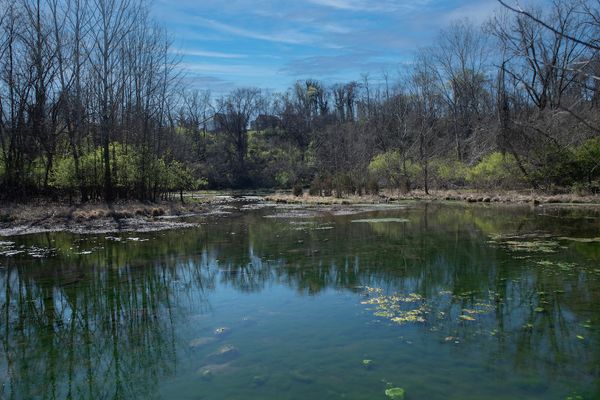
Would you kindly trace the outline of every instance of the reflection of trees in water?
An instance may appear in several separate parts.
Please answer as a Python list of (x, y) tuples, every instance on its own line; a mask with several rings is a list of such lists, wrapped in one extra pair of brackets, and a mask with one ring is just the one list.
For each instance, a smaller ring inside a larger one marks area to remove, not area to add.
[[(285, 220), (267, 220), (255, 214), (204, 225), (193, 231), (154, 233), (150, 242), (112, 242), (103, 238), (89, 238), (87, 246), (103, 249), (87, 256), (78, 256), (69, 251), (76, 236), (62, 234), (24, 239), (25, 244), (50, 245), (71, 256), (31, 262), (15, 259), (0, 275), (2, 308), (2, 340), (8, 385), (3, 388), (7, 398), (34, 397), (46, 392), (49, 397), (82, 398), (135, 398), (152, 394), (160, 377), (172, 373), (176, 367), (176, 321), (193, 313), (209, 311), (208, 295), (220, 285), (229, 286), (243, 292), (258, 292), (274, 282), (312, 296), (328, 288), (359, 291), (361, 286), (382, 287), (386, 292), (417, 293), (426, 299), (432, 316), (443, 312), (446, 317), (429, 319), (423, 329), (435, 329), (439, 336), (459, 337), (463, 343), (487, 336), (490, 364), (511, 354), (516, 367), (525, 370), (555, 369), (565, 374), (565, 367), (576, 362), (594, 366), (600, 360), (599, 345), (587, 350), (576, 338), (579, 323), (591, 318), (597, 327), (599, 317), (593, 306), (600, 304), (598, 279), (585, 274), (567, 280), (564, 273), (549, 274), (518, 261), (508, 251), (485, 244), (487, 234), (548, 230), (548, 220), (534, 218), (528, 213), (506, 211), (498, 214), (495, 209), (428, 206), (425, 210), (401, 210), (396, 216), (412, 220), (407, 224), (382, 224), (352, 223), (350, 218), (335, 219), (336, 229), (299, 228)], [(461, 321), (457, 315), (483, 301), (491, 305), (488, 313), (476, 316), (476, 321)], [(326, 219), (315, 222), (320, 227), (334, 224)], [(543, 300), (544, 313), (534, 311)]]
[[(488, 234), (544, 232), (560, 234), (565, 228), (546, 218), (533, 218), (530, 210), (475, 207), (474, 208), (429, 206), (420, 212), (402, 211), (396, 216), (412, 220), (409, 224), (352, 224), (349, 219), (342, 221), (338, 220), (334, 231), (322, 231), (317, 229), (295, 230), (286, 222), (250, 225), (254, 254), (277, 258), (278, 263), (270, 263), (277, 281), (306, 294), (316, 294), (327, 288), (355, 290), (360, 286), (380, 287), (390, 292), (417, 293), (426, 299), (433, 317), (423, 328), (439, 331), (440, 338), (459, 337), (462, 342), (486, 340), (486, 349), (491, 365), (510, 354), (519, 371), (553, 371), (565, 376), (573, 372), (573, 365), (598, 365), (600, 355), (597, 350), (592, 351), (576, 338), (582, 331), (580, 323), (592, 318), (596, 327), (600, 322), (597, 307), (600, 302), (600, 281), (597, 276), (580, 271), (575, 279), (569, 279), (569, 272), (549, 274), (543, 269), (516, 258), (514, 254), (486, 243)], [(458, 317), (466, 310), (472, 310), (483, 303), (487, 312), (476, 315), (476, 321), (464, 321)], [(590, 258), (590, 245), (584, 253), (574, 245), (567, 259)], [(586, 340), (598, 341), (597, 332), (585, 331)], [(578, 227), (588, 232), (590, 221), (580, 220)], [(235, 287), (236, 274), (227, 277)], [(445, 318), (437, 319), (440, 312), (444, 312)], [(570, 234), (577, 233), (570, 224)], [(571, 218), (581, 218), (576, 212)], [(543, 306), (544, 312), (535, 311)]]
[[(178, 265), (167, 259), (158, 259), (150, 268), (138, 266), (120, 254), (116, 259), (111, 248), (103, 254), (104, 264), (92, 264), (83, 258), (70, 260), (67, 268), (59, 263), (39, 262), (27, 266), (11, 267), (1, 276), (3, 327), (1, 336), (7, 376), (1, 393), (7, 398), (54, 398), (93, 399), (112, 398), (119, 399), (144, 397), (153, 393), (160, 378), (173, 372), (176, 366), (176, 351), (174, 323), (178, 303), (204, 305), (207, 299), (198, 290), (200, 283), (214, 286), (214, 278), (209, 271), (196, 268), (196, 264), (179, 260)], [(187, 291), (181, 288), (187, 285), (194, 288), (194, 298), (186, 298)], [(115, 259), (122, 260), (122, 264), (115, 263)]]

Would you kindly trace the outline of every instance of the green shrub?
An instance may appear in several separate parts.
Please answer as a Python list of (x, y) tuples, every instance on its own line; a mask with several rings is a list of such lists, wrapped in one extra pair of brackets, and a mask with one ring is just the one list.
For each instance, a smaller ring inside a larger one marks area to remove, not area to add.
[[(128, 146), (118, 143), (111, 143), (111, 167), (114, 188), (121, 194), (129, 195), (140, 188), (147, 190), (151, 188), (157, 188), (159, 192), (195, 190), (207, 186), (207, 180), (196, 178), (196, 172), (189, 166), (177, 160), (168, 161), (163, 158), (157, 158), (153, 155), (143, 155), (142, 151), (136, 149), (132, 146)], [(101, 190), (104, 180), (103, 149), (99, 147), (94, 150), (82, 155), (79, 160), (79, 177), (76, 175), (74, 157), (64, 157), (56, 160), (51, 177), (51, 185), (55, 188), (65, 190), (72, 190), (79, 189), (81, 185), (88, 189)], [(143, 196), (147, 193), (137, 193)]]
[(566, 148), (559, 148), (554, 146), (552, 147), (545, 147), (539, 150), (529, 162), (530, 167), (532, 171), (531, 175), (534, 181), (547, 190), (555, 189), (560, 193), (564, 188), (572, 186), (576, 182), (581, 180), (581, 174), (577, 165), (577, 161), (572, 149)]
[(579, 169), (579, 178), (588, 185), (592, 185), (593, 181), (600, 179), (600, 137), (598, 137), (587, 141), (575, 149), (574, 154), (578, 171)]
[(498, 152), (494, 152), (485, 157), (468, 171), (467, 177), (467, 181), (474, 186), (480, 188), (512, 188), (523, 184), (524, 179), (517, 165), (516, 161), (512, 155), (504, 154)]
[(284, 171), (278, 171), (275, 175), (275, 179), (276, 183), (279, 188), (289, 188), (294, 178), (293, 174), (289, 171), (282, 170)]
[(437, 187), (446, 189), (448, 188), (465, 186), (469, 173), (469, 167), (463, 162), (456, 160), (433, 159), (430, 163), (430, 171), (432, 180), (436, 185)]
[(397, 150), (392, 150), (374, 157), (368, 167), (369, 173), (385, 186), (391, 188), (402, 188), (408, 191), (414, 182), (418, 180), (422, 173), (421, 167), (417, 164), (408, 159), (404, 158), (401, 152)]

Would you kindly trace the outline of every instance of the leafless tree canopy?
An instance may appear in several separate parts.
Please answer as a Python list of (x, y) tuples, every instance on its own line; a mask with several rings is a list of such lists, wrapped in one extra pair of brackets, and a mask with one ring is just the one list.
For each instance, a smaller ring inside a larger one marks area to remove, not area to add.
[(481, 184), (554, 189), (581, 185), (596, 191), (600, 174), (600, 110), (600, 2), (596, 0), (556, 0), (543, 9), (521, 7), (513, 0), (499, 0), (499, 9), (482, 27), (465, 20), (455, 21), (441, 31), (433, 45), (419, 50), (412, 63), (395, 74), (365, 74), (351, 82), (327, 83), (314, 79), (298, 82), (283, 94), (242, 87), (217, 98), (193, 83), (177, 63), (166, 28), (151, 19), (147, 2), (140, 0), (0, 0), (0, 180), (3, 196), (22, 197), (43, 195), (85, 200), (135, 197), (154, 200), (169, 193), (202, 187), (276, 187), (309, 186), (315, 194), (332, 194), (376, 192), (381, 184), (405, 190), (455, 187)]

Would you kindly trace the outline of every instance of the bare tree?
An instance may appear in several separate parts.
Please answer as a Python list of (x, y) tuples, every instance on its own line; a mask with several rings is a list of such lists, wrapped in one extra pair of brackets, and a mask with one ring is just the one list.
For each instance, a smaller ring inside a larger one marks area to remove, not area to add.
[(97, 81), (95, 89), (98, 107), (98, 121), (100, 128), (100, 140), (103, 150), (104, 186), (104, 197), (109, 202), (114, 199), (115, 194), (113, 188), (110, 151), (111, 134), (115, 128), (119, 96), (124, 89), (124, 83), (120, 78), (118, 71), (122, 61), (122, 53), (119, 45), (123, 42), (125, 37), (134, 27), (137, 15), (131, 0), (92, 0), (94, 29), (87, 53)]
[(248, 147), (248, 131), (250, 122), (255, 115), (260, 106), (261, 98), (261, 90), (252, 88), (235, 89), (231, 94), (219, 100), (219, 108), (221, 112), (215, 115), (215, 122), (222, 133), (226, 135), (227, 143), (232, 155), (231, 161), (235, 174), (237, 183), (241, 184), (246, 182), (248, 178), (246, 167), (246, 159)]
[(442, 30), (438, 38), (438, 45), (431, 50), (433, 59), (438, 65), (430, 71), (437, 75), (437, 83), (441, 89), (451, 116), (455, 152), (457, 160), (463, 161), (465, 156), (465, 141), (473, 141), (476, 128), (491, 107), (489, 96), (487, 72), (488, 68), (489, 52), (485, 37), (480, 29), (467, 20), (453, 22), (448, 28)]

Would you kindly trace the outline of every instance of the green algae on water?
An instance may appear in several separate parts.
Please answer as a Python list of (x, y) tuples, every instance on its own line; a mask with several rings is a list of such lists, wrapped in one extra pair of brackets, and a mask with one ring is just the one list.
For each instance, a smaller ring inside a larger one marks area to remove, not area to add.
[(375, 294), (375, 296), (361, 302), (364, 305), (375, 305), (374, 315), (378, 317), (386, 318), (392, 322), (399, 324), (412, 323), (418, 322), (421, 323), (425, 322), (425, 317), (428, 312), (428, 308), (423, 297), (415, 293), (411, 293), (405, 296), (397, 294), (385, 295), (382, 294), (382, 289), (378, 288), (373, 288), (367, 287), (366, 289), (368, 294)]
[(405, 391), (403, 388), (395, 387), (394, 388), (386, 389), (385, 394), (389, 399), (396, 400), (404, 400), (405, 396)]
[(370, 219), (364, 219), (352, 220), (352, 223), (406, 223), (411, 222), (407, 219), (397, 218), (374, 218)]

